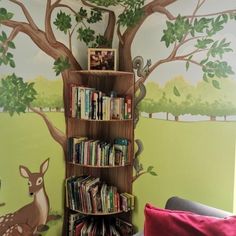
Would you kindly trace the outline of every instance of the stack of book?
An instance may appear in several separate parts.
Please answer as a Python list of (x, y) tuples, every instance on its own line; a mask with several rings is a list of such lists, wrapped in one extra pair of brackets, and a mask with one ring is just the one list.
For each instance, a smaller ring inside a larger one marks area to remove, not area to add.
[[(68, 207), (73, 210), (77, 210), (86, 214), (91, 213), (113, 213), (120, 212), (121, 208), (120, 204), (121, 200), (120, 194), (117, 192), (117, 188), (114, 186), (110, 186), (105, 183), (102, 183), (99, 178), (88, 176), (80, 176), (78, 177), (70, 177), (66, 179), (66, 192), (67, 196), (66, 201)], [(127, 209), (122, 206), (122, 209)]]
[(121, 203), (120, 201), (121, 206), (121, 210), (122, 210), (126, 212), (134, 209), (134, 204), (135, 206), (134, 199), (134, 195), (127, 193), (121, 193), (120, 195)]
[(106, 235), (113, 236), (129, 236), (133, 235), (133, 225), (130, 223), (124, 220), (117, 217), (118, 218), (106, 219), (102, 218), (98, 219), (96, 218), (79, 215), (77, 213), (77, 219), (73, 221), (73, 218), (70, 217), (69, 225), (74, 227), (69, 231), (69, 236), (108, 236)]
[(128, 164), (128, 147), (129, 141), (124, 138), (116, 138), (113, 143), (106, 142), (106, 141), (90, 139), (87, 137), (82, 137), (78, 138), (74, 137), (70, 137), (68, 140), (68, 153), (67, 157), (69, 162), (76, 163), (83, 165), (102, 166), (117, 166), (115, 165), (123, 166)]
[(100, 91), (93, 88), (75, 85), (76, 84), (70, 84), (70, 112), (69, 116), (75, 118), (83, 119), (102, 120), (108, 120), (117, 119), (115, 120), (132, 119), (132, 101), (131, 96), (128, 95), (124, 97), (114, 97), (115, 92), (109, 96)]

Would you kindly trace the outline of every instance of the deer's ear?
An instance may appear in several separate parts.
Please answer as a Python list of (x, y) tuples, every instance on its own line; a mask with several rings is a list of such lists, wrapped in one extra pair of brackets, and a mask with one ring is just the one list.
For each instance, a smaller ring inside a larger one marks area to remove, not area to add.
[(47, 170), (48, 168), (49, 162), (49, 158), (43, 162), (40, 167), (40, 172), (44, 174)]
[(24, 166), (20, 166), (19, 168), (21, 176), (25, 178), (29, 178), (30, 173), (31, 173), (28, 168)]

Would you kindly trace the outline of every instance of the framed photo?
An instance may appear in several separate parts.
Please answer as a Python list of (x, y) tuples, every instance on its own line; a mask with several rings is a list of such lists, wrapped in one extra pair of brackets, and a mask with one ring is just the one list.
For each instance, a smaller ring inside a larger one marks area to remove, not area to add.
[(88, 70), (103, 71), (101, 70), (110, 71), (116, 71), (116, 49), (112, 49), (96, 48), (89, 48), (88, 51)]

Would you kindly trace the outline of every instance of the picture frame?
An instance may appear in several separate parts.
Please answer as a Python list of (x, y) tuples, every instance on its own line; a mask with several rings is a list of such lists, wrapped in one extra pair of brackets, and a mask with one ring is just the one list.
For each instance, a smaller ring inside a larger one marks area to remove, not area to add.
[(116, 71), (117, 67), (116, 62), (116, 49), (104, 48), (88, 48), (88, 70), (95, 71)]

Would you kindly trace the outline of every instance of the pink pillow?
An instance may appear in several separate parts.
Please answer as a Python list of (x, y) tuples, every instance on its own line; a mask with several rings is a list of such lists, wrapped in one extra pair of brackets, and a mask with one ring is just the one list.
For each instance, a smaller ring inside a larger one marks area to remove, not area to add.
[(157, 208), (149, 204), (146, 204), (145, 209), (145, 214), (144, 235), (147, 236), (236, 236), (236, 217), (234, 216), (223, 218), (219, 218), (207, 216), (198, 215), (190, 212), (162, 209)]

